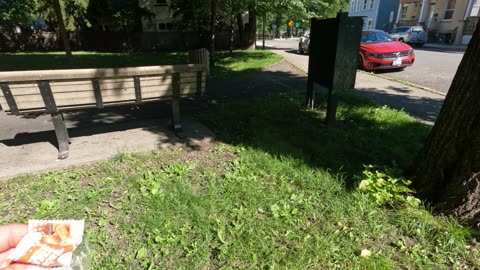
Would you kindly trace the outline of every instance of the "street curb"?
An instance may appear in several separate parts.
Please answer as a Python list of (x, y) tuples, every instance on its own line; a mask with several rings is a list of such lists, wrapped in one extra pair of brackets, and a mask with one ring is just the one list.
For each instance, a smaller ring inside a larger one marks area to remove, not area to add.
[(419, 85), (405, 81), (404, 80), (396, 79), (381, 75), (370, 72), (367, 72), (362, 70), (358, 70), (358, 71), (368, 75), (377, 77), (391, 81), (396, 82), (409, 86), (413, 87), (429, 92), (439, 95), (444, 96), (447, 94), (430, 88)]
[(428, 44), (424, 44), (422, 48), (436, 49), (441, 50), (450, 51), (461, 52), (465, 52), (468, 46), (463, 47), (465, 46), (449, 45), (442, 45), (430, 44), (426, 43)]
[[(375, 76), (380, 78), (399, 83), (412, 87), (428, 92), (442, 96), (446, 96), (446, 93), (441, 92), (437, 90), (415, 84), (405, 81), (384, 76), (370, 72), (362, 71), (364, 70), (358, 70), (357, 68), (357, 71), (371, 76)], [(308, 72), (298, 67), (292, 63), (285, 59), (283, 61), (287, 62), (288, 64), (297, 69), (303, 72), (308, 76)]]

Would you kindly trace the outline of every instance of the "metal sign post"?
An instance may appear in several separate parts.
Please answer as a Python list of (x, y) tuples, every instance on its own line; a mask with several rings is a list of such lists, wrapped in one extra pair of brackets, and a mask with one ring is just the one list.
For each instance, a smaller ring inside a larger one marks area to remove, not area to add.
[(358, 57), (362, 27), (362, 17), (348, 17), (348, 13), (338, 13), (336, 18), (323, 20), (311, 18), (310, 45), (310, 49), (307, 88), (307, 98), (306, 103), (307, 109), (313, 109), (315, 96), (314, 85), (316, 83), (322, 87), (328, 89), (327, 124), (332, 126), (335, 122), (335, 118), (338, 100), (336, 92), (342, 90), (354, 89)]

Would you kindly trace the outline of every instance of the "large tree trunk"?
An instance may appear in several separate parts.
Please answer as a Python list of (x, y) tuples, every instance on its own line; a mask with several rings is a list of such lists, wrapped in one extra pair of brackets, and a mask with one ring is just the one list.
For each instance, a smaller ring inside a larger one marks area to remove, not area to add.
[(245, 42), (245, 28), (243, 20), (243, 17), (241, 13), (236, 14), (237, 22), (239, 37), (240, 47), (242, 47), (243, 49)]
[(53, 0), (54, 7), (59, 27), (60, 35), (63, 41), (64, 49), (66, 53), (67, 61), (70, 66), (73, 65), (73, 58), (72, 54), (71, 49), (66, 31), (65, 25), (63, 19), (61, 8), (61, 6), (59, 0)]
[(415, 185), (420, 195), (436, 205), (439, 209), (458, 217), (472, 221), (475, 225), (479, 225), (480, 219), (480, 60), (480, 27), (478, 23), (475, 32), (454, 78), (438, 118), (425, 144), (424, 149), (409, 172), (413, 175)]
[(246, 49), (249, 50), (253, 50), (255, 49), (256, 41), (257, 23), (257, 19), (255, 7), (251, 6), (249, 6), (249, 18), (247, 38), (248, 38), (247, 43)]
[(210, 54), (210, 64), (213, 68), (214, 64), (214, 60), (215, 42), (215, 35), (216, 17), (218, 0), (211, 0), (211, 35)]
[(263, 40), (262, 43), (262, 49), (265, 50), (265, 37), (266, 21), (266, 13), (264, 13), (262, 27), (262, 36)]
[(233, 53), (234, 45), (234, 38), (235, 38), (234, 34), (234, 30), (235, 16), (231, 15), (230, 18), (230, 32), (229, 47), (229, 51), (231, 55)]

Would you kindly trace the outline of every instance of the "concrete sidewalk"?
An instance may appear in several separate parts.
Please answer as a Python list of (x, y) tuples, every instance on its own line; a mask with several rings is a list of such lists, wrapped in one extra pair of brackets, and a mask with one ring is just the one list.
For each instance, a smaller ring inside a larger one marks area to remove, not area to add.
[(7, 179), (19, 175), (88, 164), (111, 158), (120, 153), (144, 152), (176, 146), (182, 146), (186, 148), (198, 149), (213, 139), (213, 133), (193, 118), (184, 119), (186, 140), (178, 139), (166, 126), (168, 119), (151, 120), (120, 123), (113, 125), (107, 125), (84, 128), (70, 127), (69, 131), (71, 139), (69, 157), (64, 160), (57, 160), (58, 151), (56, 147), (56, 139), (52, 130), (46, 131), (34, 131), (24, 134), (18, 134), (12, 139), (0, 141), (0, 180)]

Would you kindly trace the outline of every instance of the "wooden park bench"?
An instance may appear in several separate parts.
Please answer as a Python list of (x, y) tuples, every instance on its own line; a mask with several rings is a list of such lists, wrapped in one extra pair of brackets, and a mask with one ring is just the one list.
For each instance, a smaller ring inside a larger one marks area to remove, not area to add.
[(185, 96), (194, 96), (204, 94), (206, 85), (206, 66), (199, 64), (189, 64), (187, 65), (153, 66), (119, 68), (52, 70), (0, 72), (0, 105), (8, 114), (19, 115), (29, 113), (47, 113), (51, 114), (59, 148), (59, 159), (64, 159), (68, 157), (69, 145), (69, 137), (62, 113), (66, 111), (94, 108), (100, 109), (111, 106), (128, 105), (133, 105), (162, 100), (171, 100), (172, 106), (172, 126), (176, 134), (181, 131), (179, 99)]

